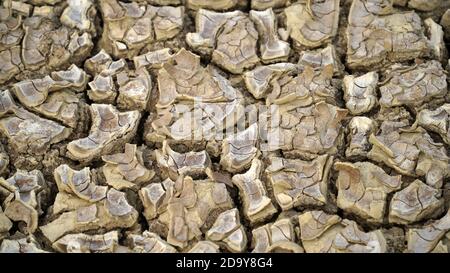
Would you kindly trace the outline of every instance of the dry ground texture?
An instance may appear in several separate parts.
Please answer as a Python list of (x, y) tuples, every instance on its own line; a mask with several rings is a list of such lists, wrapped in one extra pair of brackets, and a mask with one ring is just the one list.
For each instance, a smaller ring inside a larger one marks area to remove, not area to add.
[(63, 0), (0, 0), (0, 252), (396, 252), (450, 252), (450, 98), (448, 90), (450, 27), (450, 0)]

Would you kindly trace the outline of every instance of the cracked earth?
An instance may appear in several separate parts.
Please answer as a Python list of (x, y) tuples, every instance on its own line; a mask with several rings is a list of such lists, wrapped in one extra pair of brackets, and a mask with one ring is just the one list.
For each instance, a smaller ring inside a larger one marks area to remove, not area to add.
[(0, 252), (148, 252), (155, 253), (194, 252), (293, 252), (297, 253), (336, 252), (450, 252), (450, 98), (449, 94), (450, 0), (70, 0), (3, 0), (0, 4)]

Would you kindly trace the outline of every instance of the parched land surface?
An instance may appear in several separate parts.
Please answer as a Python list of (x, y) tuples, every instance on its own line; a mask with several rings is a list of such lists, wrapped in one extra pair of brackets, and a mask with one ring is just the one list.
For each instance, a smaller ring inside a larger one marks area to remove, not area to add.
[(0, 252), (299, 252), (450, 252), (450, 106), (449, 85), (450, 0), (36, 0), (2, 0), (0, 10)]

